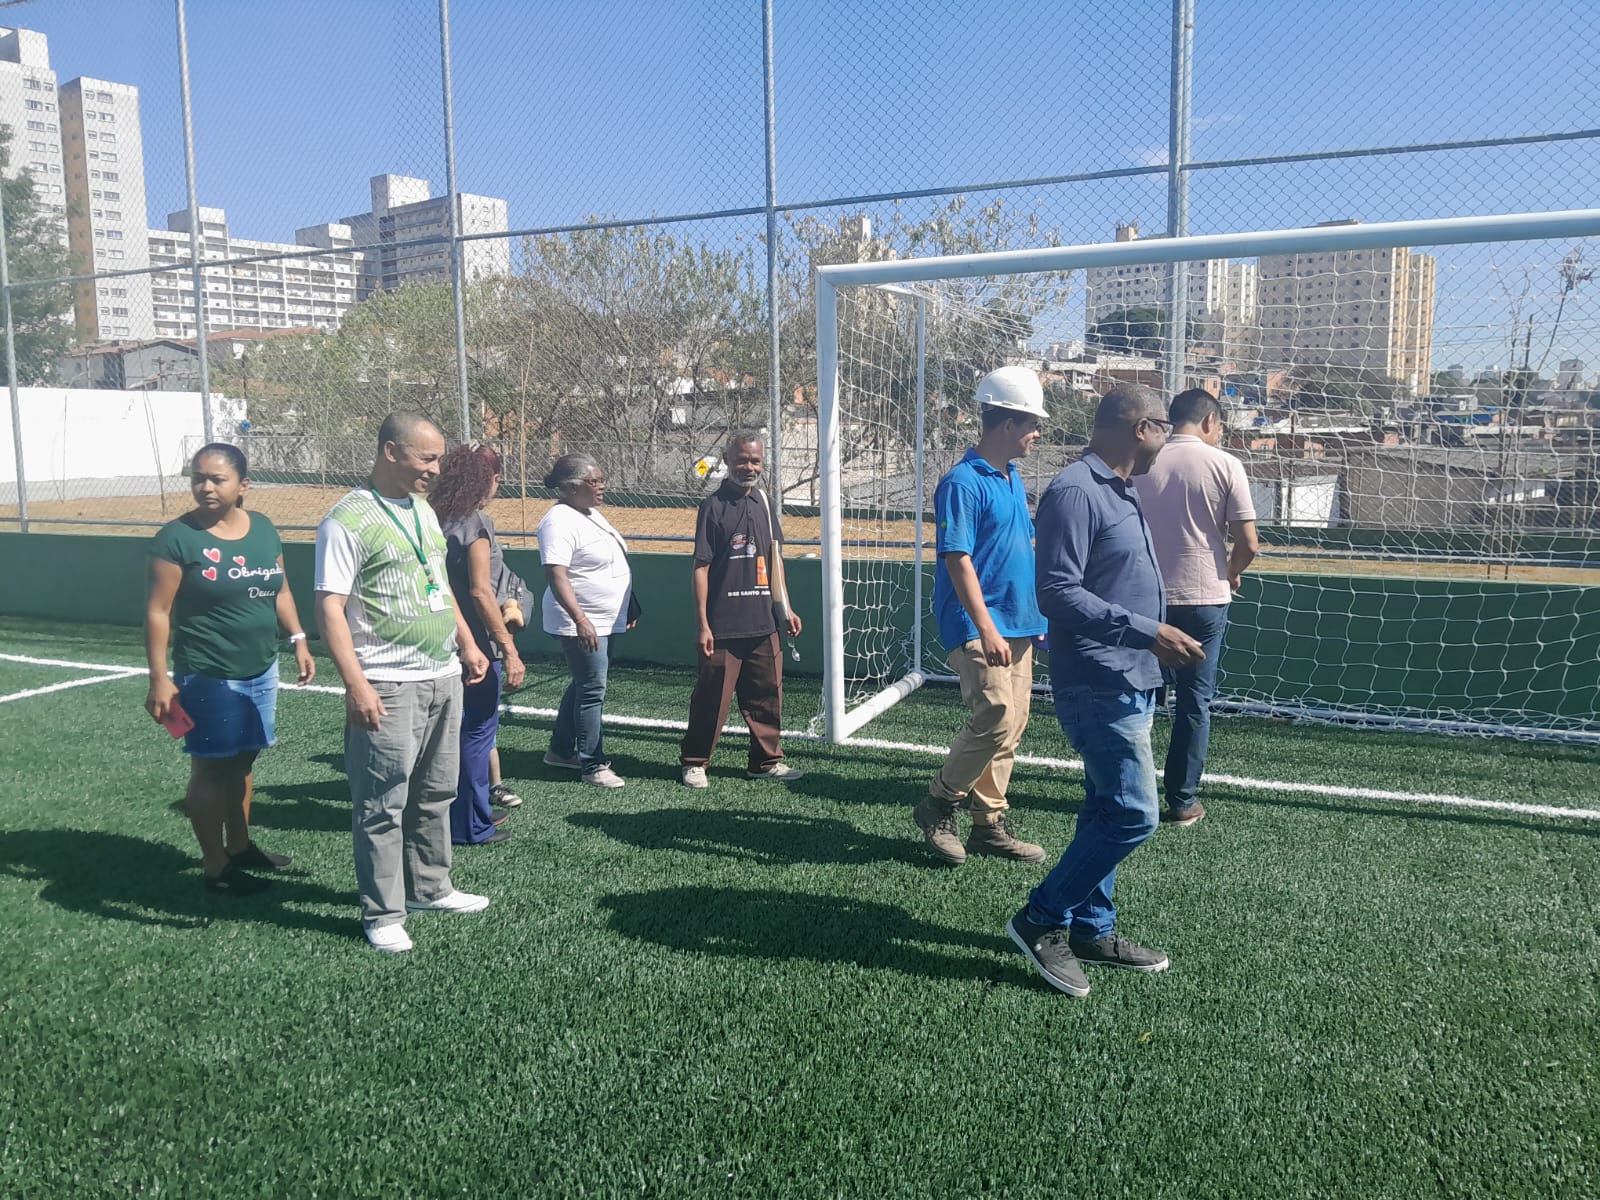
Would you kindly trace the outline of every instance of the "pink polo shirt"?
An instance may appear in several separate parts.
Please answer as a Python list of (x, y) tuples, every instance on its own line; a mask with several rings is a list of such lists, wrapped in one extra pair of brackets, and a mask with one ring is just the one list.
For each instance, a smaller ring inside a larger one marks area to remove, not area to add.
[(1246, 475), (1240, 460), (1192, 435), (1172, 434), (1147, 474), (1133, 477), (1151, 534), (1169, 605), (1213, 605), (1231, 602), (1227, 571), (1229, 522), (1256, 520)]

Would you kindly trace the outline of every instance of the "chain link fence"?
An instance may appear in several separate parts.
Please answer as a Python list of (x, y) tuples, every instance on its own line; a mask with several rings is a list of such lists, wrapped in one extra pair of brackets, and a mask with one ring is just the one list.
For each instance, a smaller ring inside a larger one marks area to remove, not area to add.
[[(813, 268), (822, 263), (1294, 226), (1586, 207), (1600, 182), (1600, 140), (1591, 70), (1600, 39), (1589, 1), (1399, 5), (1333, 0), (1314, 10), (1243, 0), (1079, 4), (677, 0), (642, 6), (426, 0), (251, 6), (184, 0), (151, 0), (36, 0), (4, 9), (0, 79), (13, 456), (0, 469), (0, 528), (140, 531), (185, 509), (185, 457), (207, 437), (237, 442), (252, 456), (259, 508), (301, 534), (368, 465), (378, 420), (395, 408), (426, 411), (455, 439), (492, 441), (509, 467), (496, 521), (508, 531), (531, 531), (550, 498), (538, 485), (554, 455), (581, 448), (605, 464), (618, 526), (632, 538), (686, 539), (708, 459), (732, 428), (766, 429), (788, 507), (800, 514), (817, 499)], [(1391, 399), (1565, 386), (1588, 430), (1599, 354), (1584, 263), (1567, 286), (1552, 274), (1566, 249), (1547, 247), (1536, 286), (1518, 293), (1513, 265), (1466, 256), (1442, 263), (1434, 355)], [(1010, 355), (1073, 379), (1109, 377), (1104, 319), (1157, 326), (1115, 349), (1170, 386), (1212, 379), (1236, 396), (1293, 414), (1296, 389), (1255, 368), (1260, 309), (1239, 310), (1231, 374), (1203, 316), (1154, 294), (1116, 314), (1096, 309), (1081, 277), (1014, 332)], [(1591, 446), (1568, 473), (1595, 475)]]

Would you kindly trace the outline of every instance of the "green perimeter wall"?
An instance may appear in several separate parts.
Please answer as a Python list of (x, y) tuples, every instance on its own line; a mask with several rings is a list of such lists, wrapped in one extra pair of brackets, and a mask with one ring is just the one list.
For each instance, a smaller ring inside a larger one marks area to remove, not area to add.
[[(1600, 588), (1587, 586), (1252, 572), (1232, 610), (1223, 689), (1229, 695), (1487, 715), (1521, 710), (1567, 721), (1590, 721), (1600, 708)], [(0, 532), (0, 614), (137, 626), (143, 617), (144, 538)], [(694, 663), (694, 624), (689, 605), (689, 557), (685, 554), (634, 553), (630, 558), (644, 614), (638, 628), (615, 644), (618, 661), (683, 666)], [(821, 669), (821, 563), (815, 558), (793, 558), (788, 566), (792, 597), (807, 626), (798, 643), (802, 661), (785, 664), (790, 673), (818, 675)], [(851, 568), (885, 579), (873, 625), (909, 629), (911, 564), (878, 563)], [(507, 549), (506, 561), (534, 587), (529, 628), (518, 639), (527, 657), (555, 658), (555, 643), (538, 629), (542, 574), (536, 551)], [(304, 620), (311, 617), (312, 545), (297, 542), (285, 544), (285, 564)], [(937, 641), (931, 622), (924, 627), (930, 645)]]

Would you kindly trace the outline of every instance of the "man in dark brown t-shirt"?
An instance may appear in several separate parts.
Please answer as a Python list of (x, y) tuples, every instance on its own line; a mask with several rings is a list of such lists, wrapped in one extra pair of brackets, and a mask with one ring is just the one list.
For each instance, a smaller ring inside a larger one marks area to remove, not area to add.
[(780, 625), (791, 637), (800, 634), (801, 619), (789, 610), (781, 554), (782, 534), (779, 515), (757, 487), (764, 464), (764, 447), (758, 435), (739, 434), (730, 439), (723, 456), (729, 474), (717, 491), (701, 502), (697, 517), (693, 591), (698, 627), (698, 679), (691, 699), (688, 729), (681, 744), (682, 781), (687, 787), (707, 787), (706, 769), (735, 694), (750, 732), (748, 777), (788, 782), (800, 778), (803, 773), (784, 764), (780, 743), (782, 696), (782, 659), (779, 650)]

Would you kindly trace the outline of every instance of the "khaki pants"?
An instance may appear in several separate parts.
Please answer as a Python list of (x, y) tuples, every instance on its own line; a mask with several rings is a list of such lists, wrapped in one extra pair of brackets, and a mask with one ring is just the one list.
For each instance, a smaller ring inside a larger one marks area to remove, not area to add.
[(970, 714), (953, 742), (942, 768), (929, 785), (930, 796), (947, 803), (968, 800), (975, 821), (988, 824), (1009, 807), (1006, 795), (1014, 763), (1014, 755), (1029, 720), (1032, 692), (1032, 639), (1008, 638), (1013, 663), (1008, 667), (989, 666), (977, 638), (950, 652), (947, 661), (960, 680), (961, 696)]

